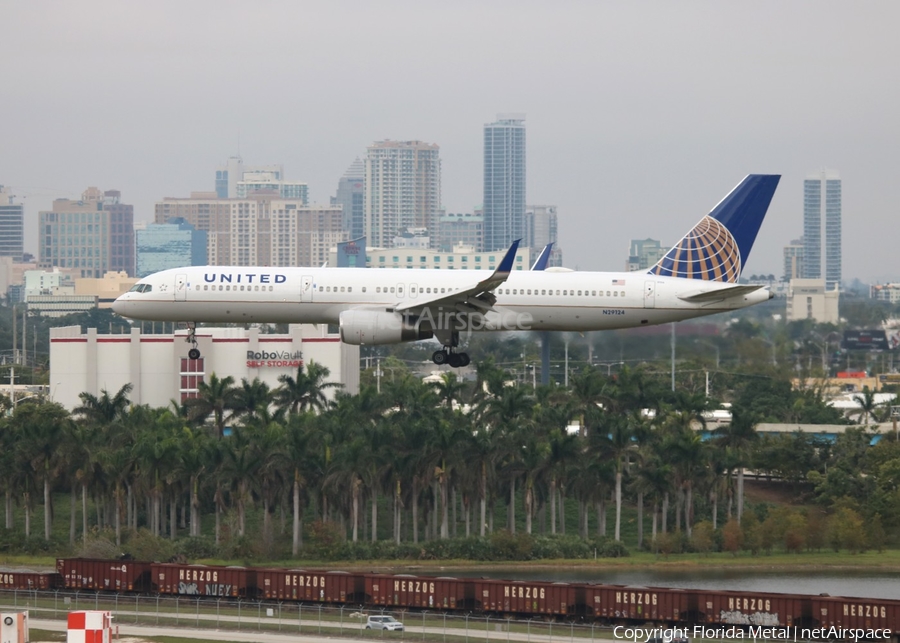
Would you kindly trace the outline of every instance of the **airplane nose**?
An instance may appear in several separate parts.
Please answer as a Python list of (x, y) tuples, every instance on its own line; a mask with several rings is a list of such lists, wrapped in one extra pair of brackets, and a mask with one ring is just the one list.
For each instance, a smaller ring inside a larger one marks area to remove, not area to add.
[(112, 309), (116, 314), (123, 315), (125, 314), (126, 306), (125, 295), (123, 295), (118, 298), (112, 303)]

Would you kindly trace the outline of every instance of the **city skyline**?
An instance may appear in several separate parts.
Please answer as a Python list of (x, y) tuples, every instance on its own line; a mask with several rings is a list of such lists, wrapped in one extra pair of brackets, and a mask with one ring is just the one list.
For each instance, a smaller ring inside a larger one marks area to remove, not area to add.
[[(811, 167), (839, 167), (847, 187), (843, 195), (843, 277), (877, 281), (897, 280), (900, 270), (889, 244), (871, 244), (872, 230), (890, 230), (900, 128), (893, 117), (900, 105), (900, 89), (883, 79), (897, 76), (900, 46), (890, 27), (900, 16), (900, 4), (882, 1), (857, 5), (835, 2), (760, 3), (754, 11), (735, 5), (698, 1), (676, 6), (654, 1), (648, 7), (574, 2), (557, 7), (535, 2), (461, 3), (441, 8), (391, 0), (372, 7), (346, 3), (272, 4), (279, 17), (199, 0), (189, 6), (167, 1), (127, 9), (113, 2), (90, 0), (78, 7), (37, 2), (12, 6), (5, 16), (12, 55), (0, 60), (5, 131), (0, 178), (26, 207), (25, 251), (37, 255), (36, 218), (56, 198), (77, 198), (86, 185), (117, 186), (135, 207), (135, 221), (152, 221), (154, 202), (212, 188), (212, 171), (230, 156), (241, 155), (250, 162), (282, 164), (290, 178), (309, 184), (309, 203), (328, 205), (340, 177), (373, 140), (420, 140), (441, 145), (442, 205), (446, 212), (473, 212), (483, 201), (483, 125), (507, 109), (528, 114), (528, 202), (557, 205), (566, 266), (583, 269), (616, 269), (631, 239), (651, 237), (675, 244), (686, 224), (701, 219), (713, 201), (751, 172), (781, 173), (784, 177), (746, 271), (780, 273), (784, 244), (802, 234), (803, 180)], [(260, 79), (254, 52), (285, 61), (270, 98), (241, 90), (241, 79)], [(129, 101), (83, 100), (101, 79)], [(298, 40), (292, 26), (301, 23), (317, 26)]]

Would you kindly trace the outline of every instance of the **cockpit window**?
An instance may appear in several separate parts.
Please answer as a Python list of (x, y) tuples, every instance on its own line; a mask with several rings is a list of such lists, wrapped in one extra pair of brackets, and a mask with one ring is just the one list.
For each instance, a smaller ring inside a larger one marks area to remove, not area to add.
[(144, 293), (152, 291), (152, 285), (145, 283), (138, 283), (133, 286), (129, 291), (130, 292)]

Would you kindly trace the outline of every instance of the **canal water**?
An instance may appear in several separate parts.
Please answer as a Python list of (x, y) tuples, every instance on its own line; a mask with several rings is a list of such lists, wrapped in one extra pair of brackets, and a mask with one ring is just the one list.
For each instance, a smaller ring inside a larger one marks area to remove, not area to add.
[[(776, 569), (739, 569), (643, 570), (592, 570), (560, 567), (554, 568), (484, 570), (471, 570), (449, 569), (444, 573), (428, 570), (427, 575), (457, 577), (481, 577), (516, 580), (537, 580), (559, 582), (597, 583), (635, 586), (715, 589), (760, 592), (863, 597), (900, 599), (900, 573), (880, 570), (818, 570), (784, 571)], [(412, 574), (423, 575), (427, 572), (409, 570)]]

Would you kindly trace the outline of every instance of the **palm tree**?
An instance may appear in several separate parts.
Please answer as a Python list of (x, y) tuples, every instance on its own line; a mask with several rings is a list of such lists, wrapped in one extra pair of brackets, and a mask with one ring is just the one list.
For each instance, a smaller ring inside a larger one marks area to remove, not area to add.
[(232, 418), (236, 419), (240, 418), (249, 421), (260, 417), (260, 414), (266, 411), (270, 405), (273, 395), (267, 383), (257, 377), (250, 381), (243, 377), (240, 387), (236, 390), (233, 401)]
[(128, 395), (133, 389), (132, 383), (126, 383), (111, 397), (105, 388), (98, 397), (86, 392), (79, 394), (82, 404), (73, 410), (73, 415), (80, 416), (84, 421), (103, 427), (107, 427), (114, 422), (120, 419), (130, 405)]
[[(632, 489), (652, 501), (652, 522), (651, 541), (655, 541), (657, 536), (657, 527), (661, 500), (671, 491), (672, 466), (659, 456), (648, 449), (649, 453), (643, 458), (638, 461), (638, 466), (633, 476)], [(643, 533), (639, 530), (638, 539), (638, 547), (642, 545)]]
[(875, 390), (870, 390), (868, 386), (864, 386), (860, 394), (854, 395), (852, 399), (857, 404), (859, 408), (854, 415), (858, 421), (861, 419), (867, 427), (871, 419), (877, 422), (879, 419), (879, 411), (883, 404), (877, 401)]
[(461, 394), (466, 389), (467, 385), (458, 379), (455, 373), (449, 372), (442, 373), (440, 381), (434, 384), (438, 395), (445, 407), (452, 410), (455, 403), (459, 402)]
[(743, 512), (744, 498), (744, 470), (751, 461), (753, 447), (759, 440), (753, 413), (740, 406), (735, 406), (732, 411), (732, 419), (729, 424), (716, 429), (716, 445), (732, 454), (730, 460), (737, 472), (737, 520), (740, 525)]
[(197, 397), (188, 399), (186, 403), (189, 408), (189, 416), (192, 421), (205, 422), (208, 417), (212, 415), (217, 436), (221, 439), (224, 435), (226, 414), (236, 407), (238, 393), (234, 385), (234, 379), (231, 375), (221, 379), (213, 372), (208, 383), (204, 381), (199, 383)]
[[(49, 542), (52, 528), (52, 505), (51, 490), (53, 482), (63, 470), (64, 455), (61, 448), (66, 441), (66, 435), (71, 429), (71, 420), (67, 411), (59, 404), (50, 402), (38, 404), (24, 404), (17, 407), (12, 419), (13, 429), (18, 436), (17, 445), (22, 458), (30, 468), (34, 478), (41, 481), (43, 488), (44, 516), (44, 539)], [(30, 507), (26, 507), (26, 511), (30, 511)]]
[(604, 422), (591, 437), (591, 450), (597, 458), (607, 459), (613, 463), (615, 474), (615, 491), (616, 517), (614, 537), (616, 541), (620, 541), (621, 529), (622, 484), (623, 476), (636, 452), (637, 444), (634, 440), (634, 433), (627, 416), (609, 414), (604, 414)]
[(440, 489), (441, 513), (440, 538), (445, 539), (449, 538), (449, 491), (451, 475), (453, 468), (461, 457), (460, 446), (465, 438), (462, 428), (463, 423), (457, 422), (453, 416), (449, 417), (434, 418), (428, 437), (425, 458), (433, 472)]
[(308, 485), (312, 474), (316, 470), (313, 461), (319, 450), (318, 439), (321, 435), (314, 430), (314, 417), (309, 414), (294, 414), (289, 417), (287, 421), (284, 447), (287, 460), (291, 468), (292, 490), (292, 555), (296, 557), (302, 544), (302, 517), (303, 507), (301, 503), (302, 498), (301, 494)]
[(325, 393), (328, 389), (340, 389), (343, 385), (339, 383), (326, 381), (331, 371), (325, 366), (311, 360), (306, 364), (301, 363), (298, 369), (296, 378), (286, 374), (279, 376), (278, 381), (282, 384), (275, 392), (276, 402), (283, 408), (287, 408), (292, 415), (300, 411), (308, 411), (321, 412), (331, 405)]

